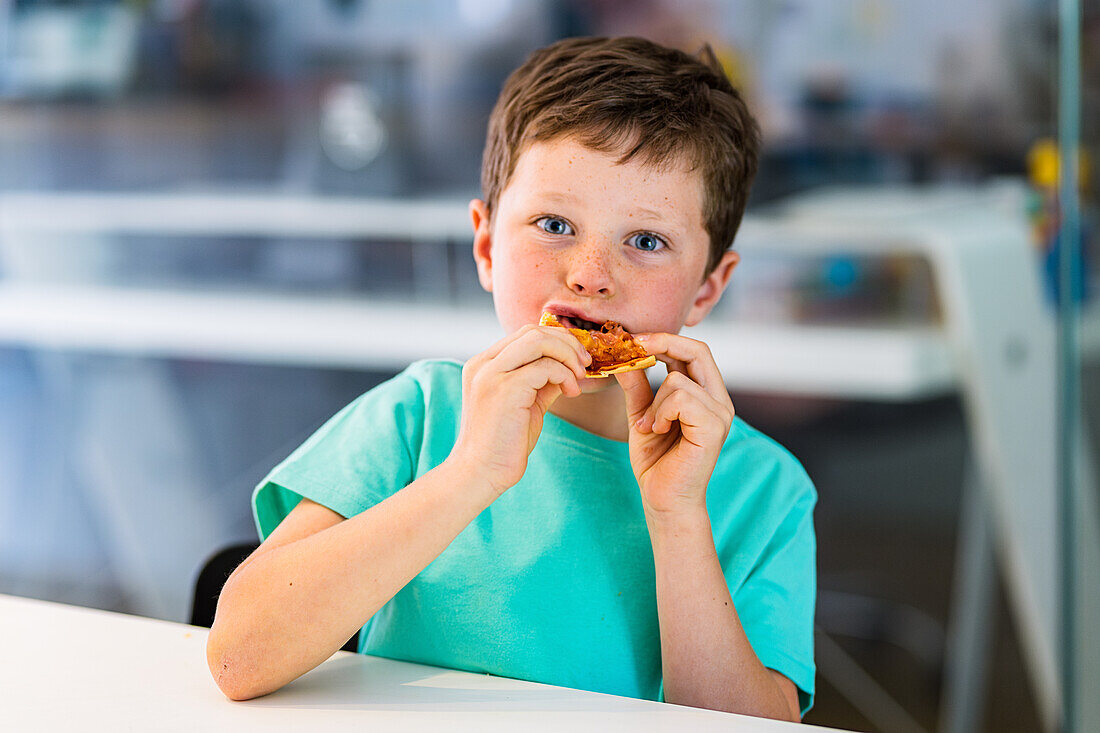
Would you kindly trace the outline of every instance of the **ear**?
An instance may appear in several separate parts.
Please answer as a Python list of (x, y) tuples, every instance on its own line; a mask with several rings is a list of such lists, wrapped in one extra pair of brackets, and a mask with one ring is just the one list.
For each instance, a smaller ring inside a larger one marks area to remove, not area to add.
[(473, 242), (473, 254), (477, 268), (480, 285), (488, 292), (492, 292), (492, 241), (489, 210), (487, 204), (479, 199), (474, 199), (469, 203), (469, 208), (474, 235)]
[(723, 255), (715, 269), (705, 278), (696, 295), (695, 300), (685, 322), (686, 326), (695, 326), (704, 319), (718, 302), (726, 287), (736, 266), (739, 262), (739, 254), (733, 251), (727, 251)]

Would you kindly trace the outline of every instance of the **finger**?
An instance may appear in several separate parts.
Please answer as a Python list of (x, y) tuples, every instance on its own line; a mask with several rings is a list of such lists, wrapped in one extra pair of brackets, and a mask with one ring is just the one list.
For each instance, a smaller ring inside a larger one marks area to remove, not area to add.
[(583, 364), (586, 366), (590, 365), (592, 361), (592, 357), (582, 344), (575, 334), (567, 328), (548, 326), (539, 326), (538, 328), (545, 331), (551, 335), (562, 339), (576, 350)]
[(728, 399), (728, 392), (720, 372), (709, 348), (705, 343), (679, 335), (664, 333), (649, 333), (635, 336), (647, 351), (669, 366), (670, 371), (682, 372), (699, 384), (717, 400), (723, 395)]
[(652, 428), (652, 432), (659, 434), (666, 434), (678, 423), (683, 439), (700, 447), (712, 446), (723, 441), (728, 431), (728, 425), (715, 410), (715, 405), (708, 404), (703, 393), (692, 394), (689, 390), (678, 390), (669, 395), (657, 409)]
[[(639, 420), (637, 426), (642, 432), (652, 432), (656, 417), (663, 404), (683, 385), (692, 382), (685, 374), (670, 372), (657, 391), (652, 401)], [(698, 384), (694, 386), (701, 389)]]
[(540, 326), (535, 327), (540, 332), (546, 335), (559, 340), (565, 344), (575, 352), (580, 362), (582, 368), (580, 376), (584, 376), (584, 371), (592, 362), (592, 357), (574, 334), (567, 329), (558, 327)]
[(544, 414), (546, 413), (557, 398), (567, 391), (560, 384), (549, 383), (539, 389), (536, 394), (535, 403), (539, 410)]
[(654, 397), (652, 388), (644, 370), (638, 370), (617, 373), (614, 375), (623, 391), (625, 396), (627, 418), (630, 423), (634, 423), (641, 417), (652, 402)]
[(659, 361), (665, 364), (668, 372), (678, 372), (688, 376), (687, 362), (672, 358), (666, 355), (655, 355)]
[[(580, 378), (584, 377), (586, 364), (578, 352), (579, 344), (573, 336), (567, 332), (561, 334), (547, 333), (553, 329), (533, 327), (528, 330), (525, 326), (523, 332), (506, 345), (492, 361), (495, 368), (501, 372), (510, 372), (545, 357), (549, 357), (568, 367)], [(587, 359), (588, 354), (581, 349)]]
[(581, 392), (578, 380), (574, 372), (568, 367), (559, 361), (551, 357), (543, 357), (509, 373), (509, 375), (518, 378), (522, 384), (531, 390), (538, 391), (549, 385), (554, 385), (572, 396), (577, 396)]
[(559, 340), (566, 344), (575, 351), (583, 364), (587, 365), (591, 363), (591, 357), (573, 334), (564, 328), (541, 327), (536, 324), (527, 324), (502, 338), (478, 356), (484, 360), (488, 361), (498, 357), (504, 350), (518, 341), (529, 339), (535, 334), (542, 334)]
[(720, 420), (732, 421), (732, 410), (727, 409), (698, 384), (682, 373), (674, 372), (669, 375), (659, 389), (651, 406), (647, 409), (638, 426), (640, 431), (664, 433), (671, 429), (671, 423), (675, 420), (668, 408), (668, 404), (680, 404), (676, 401), (687, 399), (698, 403)]

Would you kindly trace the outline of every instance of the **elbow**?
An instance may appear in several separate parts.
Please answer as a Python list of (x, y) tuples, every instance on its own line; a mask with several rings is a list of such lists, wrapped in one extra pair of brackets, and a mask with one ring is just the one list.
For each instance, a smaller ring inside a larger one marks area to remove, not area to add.
[(788, 702), (784, 706), (783, 713), (779, 714), (768, 716), (781, 721), (788, 722), (801, 723), (802, 721), (801, 711), (798, 707), (793, 706)]
[(250, 700), (260, 696), (256, 691), (246, 686), (235, 684), (223, 677), (216, 680), (218, 686), (227, 699), (236, 702)]
[(207, 639), (206, 654), (208, 668), (217, 686), (226, 697), (234, 701), (249, 700), (271, 692), (274, 688), (263, 677), (263, 670), (258, 662), (262, 655), (258, 655), (255, 635), (249, 631), (250, 622), (232, 610), (223, 607), (231, 600), (234, 578), (231, 574), (222, 591), (214, 621)]
[(238, 688), (219, 682), (219, 688), (228, 699), (235, 702), (247, 701), (259, 697), (264, 694), (249, 688)]
[(216, 685), (227, 698), (234, 701), (244, 701), (264, 695), (271, 691), (263, 686), (251, 664), (242, 663), (241, 656), (226, 649), (213, 632), (208, 639), (206, 652), (208, 667)]

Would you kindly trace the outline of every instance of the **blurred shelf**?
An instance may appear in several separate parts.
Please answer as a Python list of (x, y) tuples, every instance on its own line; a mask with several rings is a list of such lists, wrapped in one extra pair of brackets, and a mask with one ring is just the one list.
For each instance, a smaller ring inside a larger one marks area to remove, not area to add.
[(942, 329), (935, 326), (907, 326), (903, 327), (770, 324), (709, 320), (697, 327), (684, 330), (684, 335), (704, 341), (709, 345), (731, 389), (845, 399), (901, 401), (939, 397), (958, 389), (958, 372), (953, 363), (947, 338)]
[[(491, 309), (446, 301), (438, 283), (449, 273), (436, 248), (440, 242), (468, 242), (471, 235), (465, 202), (459, 199), (377, 199), (238, 191), (159, 192), (155, 193), (11, 192), (0, 194), (0, 256), (6, 251), (15, 277), (0, 283), (0, 341), (31, 346), (345, 368), (399, 369), (413, 359), (436, 355), (466, 358), (501, 335)], [(95, 241), (107, 242), (119, 235), (350, 238), (366, 242), (399, 239), (424, 244), (417, 254), (409, 291), (422, 297), (419, 304), (400, 304), (376, 297), (121, 288), (98, 284), (36, 284), (37, 277), (19, 277), (20, 252), (43, 253), (50, 242), (79, 251)], [(958, 348), (942, 325), (808, 325), (723, 319), (719, 314), (686, 333), (709, 343), (732, 388), (841, 398), (903, 400), (937, 396), (956, 390), (961, 382)], [(776, 251), (801, 257), (836, 250), (860, 253), (915, 253), (941, 263), (961, 247), (987, 257), (978, 244), (986, 229), (968, 213), (974, 207), (1009, 213), (1019, 207), (1019, 185), (1008, 180), (978, 191), (951, 188), (878, 192), (872, 207), (863, 192), (840, 189), (807, 194), (787, 204), (779, 216), (747, 216), (737, 241), (744, 256)], [(1100, 357), (1100, 305), (1082, 314), (1081, 345), (1086, 359)], [(349, 344), (345, 334), (362, 331), (369, 337)], [(962, 236), (941, 237), (943, 225)]]
[[(205, 359), (336, 368), (399, 370), (413, 360), (433, 356), (467, 359), (504, 335), (486, 298), (485, 307), (298, 295), (128, 289), (99, 286), (19, 283), (0, 286), (0, 343), (28, 348), (61, 349), (189, 359)], [(708, 342), (731, 388), (838, 398), (905, 400), (945, 394), (956, 388), (956, 378), (943, 332), (932, 327), (903, 329), (749, 324), (716, 320), (684, 333)]]
[(0, 193), (0, 237), (27, 234), (38, 236), (71, 233), (83, 235), (152, 234), (163, 236), (173, 235), (299, 237), (396, 238), (467, 241), (472, 238), (471, 222), (463, 201), (455, 199), (382, 199), (305, 195), (228, 192), (114, 193)]

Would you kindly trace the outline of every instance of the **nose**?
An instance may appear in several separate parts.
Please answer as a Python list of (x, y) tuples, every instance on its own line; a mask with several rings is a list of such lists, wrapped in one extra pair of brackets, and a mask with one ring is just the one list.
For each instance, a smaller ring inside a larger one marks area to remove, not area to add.
[(615, 293), (614, 281), (609, 261), (609, 255), (606, 243), (594, 241), (574, 245), (567, 272), (567, 285), (574, 292), (580, 295), (609, 297)]

